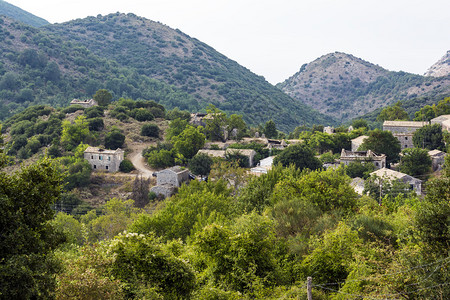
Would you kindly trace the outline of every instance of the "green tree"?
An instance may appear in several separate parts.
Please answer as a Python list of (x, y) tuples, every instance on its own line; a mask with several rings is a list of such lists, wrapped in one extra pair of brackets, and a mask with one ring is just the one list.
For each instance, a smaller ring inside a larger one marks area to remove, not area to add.
[(0, 239), (0, 296), (5, 299), (46, 299), (50, 298), (56, 286), (54, 275), (59, 269), (59, 265), (51, 252), (64, 240), (48, 222), (53, 218), (54, 212), (51, 208), (52, 204), (60, 197), (62, 186), (62, 177), (56, 166), (49, 159), (44, 159), (27, 167), (23, 167), (20, 172), (12, 174), (1, 171), (0, 176), (1, 195), (0, 200), (0, 210), (2, 215), (0, 219), (1, 234)]
[[(244, 135), (245, 135), (247, 130), (247, 126), (243, 119), (242, 115), (239, 115), (233, 114), (229, 117), (228, 124), (229, 137), (234, 139), (237, 140), (241, 140)], [(233, 132), (236, 132), (236, 135), (233, 135)]]
[(397, 102), (395, 105), (387, 107), (382, 110), (380, 114), (377, 118), (378, 121), (386, 121), (405, 120), (409, 120), (409, 117), (407, 113), (402, 106), (401, 102)]
[(135, 168), (133, 164), (130, 160), (126, 159), (123, 159), (119, 166), (119, 169), (121, 172), (128, 173), (134, 170), (135, 170)]
[(306, 169), (315, 170), (321, 168), (322, 164), (321, 165), (320, 160), (315, 157), (313, 152), (310, 148), (303, 144), (291, 145), (274, 158), (274, 163), (275, 165), (279, 163), (286, 167), (292, 164), (298, 169), (302, 170), (308, 168)]
[(369, 161), (369, 162), (362, 163), (361, 161), (354, 161), (347, 165), (346, 169), (346, 173), (349, 177), (354, 178), (358, 177), (366, 179), (369, 177), (371, 172), (375, 171), (375, 167), (373, 163)]
[(437, 104), (434, 108), (436, 117), (442, 115), (450, 114), (450, 97), (447, 97), (440, 101), (439, 100), (438, 106)]
[(188, 167), (191, 172), (196, 175), (202, 175), (206, 176), (210, 173), (212, 164), (213, 164), (213, 160), (209, 155), (202, 153), (200, 153), (196, 155), (189, 161), (189, 163)]
[(61, 144), (67, 150), (72, 150), (76, 147), (82, 142), (86, 142), (92, 136), (89, 130), (89, 122), (87, 121), (85, 116), (80, 116), (75, 119), (74, 124), (67, 120), (63, 121), (62, 125)]
[(141, 128), (141, 135), (143, 136), (159, 138), (159, 127), (155, 124), (144, 124)]
[(399, 154), (401, 150), (401, 146), (399, 141), (393, 135), (390, 131), (384, 131), (377, 129), (369, 132), (369, 137), (364, 140), (364, 141), (358, 150), (366, 151), (371, 150), (378, 154), (384, 154), (388, 157), (386, 158), (388, 166), (389, 165), (398, 161), (400, 157)]
[(225, 138), (224, 133), (226, 129), (228, 124), (228, 120), (226, 114), (222, 111), (214, 106), (215, 105), (210, 104), (206, 110), (208, 114), (203, 120), (206, 123), (205, 132), (207, 138), (212, 141), (221, 141), (225, 142)]
[(264, 133), (267, 139), (268, 138), (276, 138), (278, 137), (278, 133), (277, 131), (275, 122), (272, 120), (270, 120), (266, 122), (264, 126)]
[(442, 128), (440, 124), (433, 124), (429, 125), (425, 125), (414, 132), (413, 139), (413, 143), (415, 147), (420, 148), (425, 148), (429, 150), (435, 150), (433, 149), (444, 150), (445, 148), (445, 144), (444, 142)]
[(432, 179), (427, 185), (427, 191), (425, 201), (421, 202), (416, 212), (415, 220), (420, 238), (438, 252), (442, 253), (446, 257), (448, 257), (448, 251), (450, 248), (450, 193), (450, 178)]
[(196, 256), (202, 257), (208, 262), (205, 273), (209, 275), (208, 279), (213, 281), (218, 286), (223, 285), (229, 289), (244, 292), (254, 291), (255, 287), (258, 283), (264, 286), (272, 286), (280, 280), (279, 276), (279, 267), (275, 256), (275, 252), (277, 241), (275, 237), (273, 221), (269, 217), (260, 215), (253, 212), (253, 213), (239, 217), (232, 226), (221, 226), (217, 224), (212, 224), (203, 228), (204, 229), (195, 236)]
[(114, 258), (111, 268), (113, 276), (125, 283), (125, 290), (129, 298), (134, 298), (145, 290), (152, 290), (154, 294), (143, 299), (157, 299), (154, 297), (158, 294), (165, 299), (189, 299), (192, 292), (195, 286), (195, 278), (194, 273), (187, 262), (176, 257), (168, 251), (160, 243), (153, 235), (141, 235), (134, 233), (129, 233), (120, 235), (110, 242), (110, 250)]
[(431, 171), (432, 161), (429, 155), (428, 156), (428, 151), (420, 148), (407, 148), (402, 151), (402, 155), (400, 161), (400, 165), (399, 167), (401, 172), (405, 173), (414, 177), (425, 175)]
[(202, 148), (205, 142), (205, 136), (202, 132), (202, 128), (200, 127), (196, 128), (192, 126), (188, 125), (183, 131), (182, 133), (172, 139), (174, 150), (179, 154), (181, 154), (183, 159), (191, 159), (196, 153), (197, 155), (198, 150)]
[(175, 119), (174, 119), (169, 123), (169, 127), (166, 132), (166, 139), (169, 140), (173, 140), (171, 139), (177, 136), (183, 132), (189, 123), (187, 122), (189, 121), (179, 118)]
[(106, 134), (105, 139), (105, 148), (114, 150), (122, 147), (125, 140), (125, 135), (123, 134), (118, 130), (113, 130)]
[(354, 129), (363, 128), (368, 128), (369, 126), (368, 127), (368, 122), (364, 119), (357, 119), (352, 122), (352, 126)]
[(415, 112), (415, 116), (414, 121), (429, 121), (434, 118), (436, 117), (435, 112), (432, 106), (428, 105), (427, 105), (422, 108), (419, 111)]
[(112, 99), (112, 95), (111, 94), (108, 90), (104, 89), (101, 89), (97, 91), (93, 97), (94, 100), (101, 106), (106, 106), (110, 103)]

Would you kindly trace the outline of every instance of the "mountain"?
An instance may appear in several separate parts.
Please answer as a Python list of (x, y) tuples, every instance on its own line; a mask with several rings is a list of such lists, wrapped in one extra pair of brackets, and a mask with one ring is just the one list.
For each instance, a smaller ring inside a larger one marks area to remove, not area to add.
[(2, 0), (0, 0), (0, 15), (6, 16), (16, 20), (34, 27), (38, 27), (43, 26), (49, 24), (49, 22), (42, 18), (38, 17), (11, 4)]
[(446, 76), (450, 74), (450, 49), (441, 59), (430, 67), (424, 75), (427, 76), (437, 77)]
[[(269, 83), (262, 77), (256, 75), (236, 62), (229, 59), (212, 48), (196, 39), (162, 24), (131, 14), (123, 14), (117, 13), (104, 16), (91, 17), (71, 21), (61, 24), (48, 25), (43, 29), (48, 33), (84, 46), (91, 52), (97, 55), (116, 62), (120, 66), (137, 70), (138, 74), (162, 81), (172, 85), (191, 95), (200, 102), (212, 103), (221, 109), (229, 113), (243, 114), (245, 121), (250, 124), (257, 125), (273, 118), (280, 130), (288, 131), (301, 124), (322, 124), (335, 123), (331, 118), (318, 113), (303, 103), (290, 97)], [(117, 92), (118, 85), (109, 85), (107, 89)]]
[(116, 62), (96, 55), (81, 45), (58, 36), (49, 34), (41, 29), (32, 27), (15, 21), (9, 18), (0, 16), (0, 76), (0, 121), (31, 105), (46, 104), (54, 106), (66, 106), (74, 98), (85, 98), (92, 97), (99, 88), (115, 88), (115, 98), (151, 99), (159, 102), (169, 108), (177, 106), (181, 109), (190, 110), (197, 110), (205, 106), (207, 102), (202, 102), (185, 92), (173, 86), (140, 74), (133, 68), (120, 67)]
[(393, 72), (348, 54), (336, 52), (321, 57), (308, 64), (303, 65), (299, 72), (276, 86), (292, 97), (312, 107), (325, 114), (329, 114), (342, 122), (361, 116), (396, 102), (416, 98), (422, 96), (436, 96), (450, 91), (450, 76), (436, 78), (423, 76), (402, 72)]

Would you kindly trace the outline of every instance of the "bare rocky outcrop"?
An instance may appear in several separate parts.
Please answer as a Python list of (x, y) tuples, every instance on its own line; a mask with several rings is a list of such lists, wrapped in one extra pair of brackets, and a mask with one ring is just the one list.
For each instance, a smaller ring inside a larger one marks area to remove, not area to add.
[(426, 76), (439, 77), (446, 76), (450, 74), (450, 49), (439, 61), (432, 65), (424, 75)]

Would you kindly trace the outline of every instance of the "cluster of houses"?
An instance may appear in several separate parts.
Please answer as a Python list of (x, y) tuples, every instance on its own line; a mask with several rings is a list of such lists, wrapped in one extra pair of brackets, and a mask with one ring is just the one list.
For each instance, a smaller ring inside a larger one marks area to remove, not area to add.
[[(395, 171), (387, 168), (385, 154), (377, 154), (370, 150), (366, 151), (357, 150), (368, 136), (361, 136), (351, 140), (351, 150), (342, 149), (340, 158), (337, 164), (348, 165), (353, 162), (358, 161), (365, 163), (372, 163), (376, 169), (371, 174), (381, 177), (402, 181), (410, 185), (411, 189), (415, 190), (417, 194), (421, 194), (421, 180), (400, 172)], [(273, 165), (274, 155), (263, 159), (255, 166), (255, 157), (257, 153), (252, 149), (231, 149), (225, 138), (224, 142), (206, 145), (205, 149), (200, 149), (197, 153), (203, 153), (213, 157), (225, 158), (228, 154), (238, 154), (248, 158), (251, 173), (257, 175), (267, 173)], [(107, 150), (96, 147), (88, 147), (84, 153), (84, 157), (91, 165), (94, 170), (103, 170), (109, 172), (118, 172), (121, 161), (125, 158), (123, 149)], [(151, 190), (157, 194), (166, 197), (173, 195), (182, 183), (190, 179), (190, 170), (176, 166), (156, 173), (157, 183)], [(413, 135), (416, 130), (430, 123), (427, 122), (404, 121), (384, 121), (383, 130), (392, 132), (393, 136), (399, 140), (402, 149), (413, 147)], [(298, 140), (282, 140), (268, 139), (256, 133), (255, 138), (244, 138), (242, 144), (258, 143), (270, 149), (285, 149), (288, 145), (302, 142)], [(433, 150), (428, 152), (432, 160), (432, 166), (434, 171), (438, 170), (443, 166), (446, 153), (438, 150)], [(443, 115), (431, 120), (430, 124), (440, 124), (444, 130), (450, 131), (450, 115)], [(205, 121), (210, 115), (198, 113), (191, 116), (191, 123), (201, 126), (205, 126)], [(87, 108), (98, 104), (93, 99), (85, 100), (73, 99), (71, 105), (80, 105)], [(358, 178), (353, 181), (353, 186), (357, 192), (362, 193), (364, 181)], [(335, 133), (333, 127), (324, 127), (324, 132), (331, 134)], [(333, 164), (323, 166), (328, 168)]]

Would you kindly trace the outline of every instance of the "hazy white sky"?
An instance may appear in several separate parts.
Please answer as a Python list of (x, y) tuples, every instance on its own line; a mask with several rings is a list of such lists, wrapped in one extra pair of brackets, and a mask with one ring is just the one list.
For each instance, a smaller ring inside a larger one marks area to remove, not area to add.
[(450, 49), (450, 0), (444, 0), (257, 0), (77, 0), (5, 0), (53, 23), (60, 23), (74, 19), (117, 12), (132, 13), (179, 29), (185, 33), (202, 41), (274, 84), (284, 80), (299, 70), (302, 64), (308, 63), (325, 54), (337, 51), (348, 53), (393, 71), (404, 71), (418, 74), (422, 74)]

